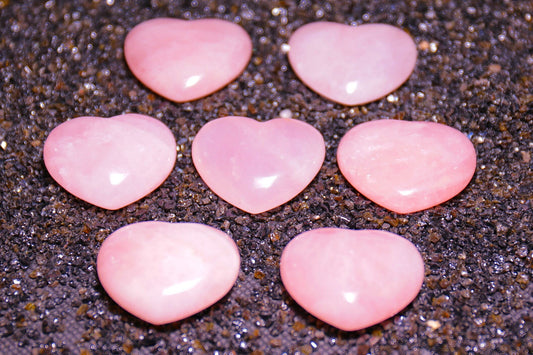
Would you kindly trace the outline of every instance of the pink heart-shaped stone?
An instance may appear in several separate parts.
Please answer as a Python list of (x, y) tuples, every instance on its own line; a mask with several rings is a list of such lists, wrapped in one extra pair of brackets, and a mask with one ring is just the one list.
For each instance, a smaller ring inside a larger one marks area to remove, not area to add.
[(354, 331), (374, 325), (396, 314), (410, 303), (418, 293), (424, 280), (424, 265), (422, 257), (415, 246), (406, 239), (389, 232), (374, 230), (352, 230), (332, 228), (322, 228), (302, 233), (289, 242), (282, 254), (280, 262), (280, 271), (283, 284), (293, 299), (311, 314), (325, 322), (345, 331)]
[(360, 105), (376, 100), (395, 90), (405, 82), (414, 70), (417, 54), (416, 46), (412, 38), (404, 31), (391, 25), (381, 24), (366, 24), (355, 27), (337, 23), (327, 22), (316, 22), (302, 26), (292, 34), (289, 42), (290, 48), (288, 55), (291, 66), (300, 79), (309, 87), (319, 94), (333, 101), (346, 105)]
[(220, 197), (236, 207), (253, 214), (260, 213), (274, 208), (290, 200), (303, 190), (313, 179), (320, 169), (325, 156), (325, 145), (321, 134), (312, 126), (302, 121), (292, 119), (278, 118), (263, 122), (244, 117), (224, 117), (209, 122), (200, 129), (192, 144), (192, 156), (194, 164), (203, 181)]
[(100, 207), (112, 210), (121, 208), (145, 196), (157, 188), (168, 176), (173, 168), (176, 158), (176, 143), (172, 132), (161, 122), (148, 116), (136, 114), (126, 114), (109, 118), (93, 117), (80, 117), (64, 122), (52, 130), (45, 143), (43, 152), (45, 165), (53, 179), (69, 192), (81, 199)]
[(124, 46), (124, 55), (130, 69), (139, 80), (155, 92), (173, 101), (180, 102), (195, 100), (217, 91), (239, 76), (250, 60), (252, 51), (251, 39), (244, 29), (234, 23), (217, 19), (205, 19), (190, 21), (168, 18), (159, 18), (146, 21), (134, 27), (127, 35)]
[(438, 123), (391, 120), (378, 120), (360, 124), (348, 131), (340, 142), (337, 153), (337, 160), (342, 173), (351, 185), (372, 201), (390, 210), (400, 213), (411, 213), (435, 206), (453, 197), (466, 187), (475, 172), (476, 162), (476, 152), (470, 140), (458, 130)]
[(204, 225), (191, 223), (142, 222), (123, 227), (111, 234), (103, 243), (97, 256), (97, 272), (102, 285), (110, 297), (124, 309), (139, 318), (156, 325), (169, 323), (186, 318), (212, 305), (224, 296), (232, 287), (238, 275), (240, 263), (239, 253), (236, 245), (228, 235), (214, 228)]

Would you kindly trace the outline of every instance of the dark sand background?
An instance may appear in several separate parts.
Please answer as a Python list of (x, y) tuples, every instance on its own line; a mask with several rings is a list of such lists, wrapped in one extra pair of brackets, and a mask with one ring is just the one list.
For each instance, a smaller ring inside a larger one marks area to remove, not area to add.
[[(0, 0), (0, 354), (203, 354), (448, 354), (533, 354), (532, 308), (533, 304), (532, 182), (533, 60), (533, 2), (529, 0), (411, 1), (247, 1), (192, 1), (28, 1)], [(242, 258), (241, 273), (232, 291), (216, 305), (190, 318), (165, 326), (151, 326), (124, 312), (104, 293), (94, 267), (98, 250), (106, 235), (126, 224), (147, 220), (200, 222), (227, 231), (238, 244)], [(426, 267), (426, 279), (418, 297), (398, 315), (378, 325), (356, 332), (342, 332), (316, 320), (291, 300), (280, 281), (278, 264), (282, 248), (298, 233), (325, 226), (357, 229), (372, 228), (395, 232), (412, 241), (422, 253)], [(461, 130), (471, 139), (478, 153), (476, 174), (464, 192), (440, 206), (409, 215), (399, 215), (379, 207), (356, 192), (340, 174), (334, 157), (340, 137), (355, 124), (381, 118), (440, 122)], [(284, 109), (320, 130), (326, 140), (327, 156), (320, 173), (306, 189), (286, 205), (253, 217), (222, 201), (203, 184), (191, 162), (191, 140), (207, 121), (226, 115), (243, 115), (262, 120), (274, 118)], [(69, 118), (84, 115), (111, 116), (132, 111), (157, 117), (171, 128), (180, 147), (175, 169), (158, 190), (118, 212), (99, 209), (72, 196), (51, 179), (42, 162), (42, 146), (51, 129)], [(322, 98), (305, 87), (294, 75), (281, 48), (294, 30), (306, 23), (319, 20), (353, 23), (381, 22), (399, 26), (413, 35), (419, 49), (417, 67), (409, 80), (389, 97), (360, 107), (344, 107)], [(188, 18), (218, 17), (239, 23), (253, 38), (253, 58), (242, 75), (221, 91), (192, 103), (175, 104), (153, 93), (137, 81), (125, 64), (122, 47), (125, 35), (133, 26), (147, 19), (164, 16)]]

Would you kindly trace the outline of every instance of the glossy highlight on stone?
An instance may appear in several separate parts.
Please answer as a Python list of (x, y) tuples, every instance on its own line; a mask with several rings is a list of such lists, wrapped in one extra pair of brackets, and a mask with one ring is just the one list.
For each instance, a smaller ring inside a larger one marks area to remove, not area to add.
[(46, 167), (53, 179), (69, 192), (79, 198), (99, 207), (113, 210), (121, 208), (136, 201), (152, 192), (167, 178), (174, 166), (176, 158), (176, 143), (172, 132), (160, 121), (148, 116), (137, 114), (125, 114), (109, 118), (93, 117), (80, 117), (69, 120), (54, 128), (46, 139), (43, 154)]
[(295, 119), (279, 118), (261, 122), (245, 117), (230, 116), (217, 119), (209, 122), (200, 129), (192, 144), (192, 156), (194, 164), (203, 181), (220, 197), (231, 204), (249, 213), (256, 214), (270, 210), (290, 200), (297, 195), (310, 183), (321, 168), (325, 155), (325, 145), (322, 135), (312, 125)]
[(333, 228), (322, 228), (302, 233), (289, 242), (283, 251), (280, 263), (281, 279), (288, 292), (297, 303), (314, 316), (333, 326), (346, 331), (354, 331), (374, 325), (393, 316), (407, 306), (418, 294), (424, 279), (424, 265), (422, 257), (415, 246), (406, 239), (389, 232), (374, 230), (353, 230)]
[(210, 94), (222, 88), (239, 76), (250, 60), (252, 51), (252, 43), (250, 37), (243, 28), (231, 22), (217, 19), (202, 19), (190, 21), (171, 18), (156, 18), (141, 23), (134, 27), (127, 35), (124, 45), (124, 55), (128, 65), (135, 76), (145, 85), (157, 93), (173, 101), (180, 102), (195, 100)]
[(288, 58), (295, 73), (307, 86), (319, 94), (333, 101), (346, 105), (361, 105), (381, 98), (400, 87), (409, 77), (414, 69), (417, 56), (416, 46), (412, 38), (404, 31), (396, 27), (385, 24), (368, 24), (353, 26), (330, 22), (314, 22), (301, 27), (294, 32), (289, 41), (290, 49), (288, 53)]
[(193, 223), (174, 223), (149, 221), (128, 225), (112, 233), (102, 244), (97, 259), (97, 272), (102, 285), (110, 297), (124, 309), (144, 321), (157, 325), (174, 322), (188, 317), (212, 305), (223, 297), (233, 286), (239, 273), (240, 257), (236, 244), (226, 233), (205, 225)]
[(435, 206), (452, 198), (465, 188), (474, 174), (476, 165), (476, 153), (473, 145), (467, 137), (456, 129), (439, 123), (390, 120), (378, 120), (360, 124), (349, 130), (341, 140), (337, 152), (337, 160), (341, 171), (350, 184), (362, 194), (379, 205), (398, 213), (411, 213)]

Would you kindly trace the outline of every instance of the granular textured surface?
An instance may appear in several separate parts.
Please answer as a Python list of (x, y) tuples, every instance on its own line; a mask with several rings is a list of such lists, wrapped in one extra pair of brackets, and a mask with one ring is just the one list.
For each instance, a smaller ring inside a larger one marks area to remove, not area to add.
[[(341, 1), (126, 1), (29, 1), (0, 0), (0, 353), (5, 354), (365, 354), (476, 354), (533, 354), (532, 132), (533, 122), (533, 2), (529, 0)], [(279, 261), (282, 249), (296, 234), (316, 228), (333, 226), (354, 229), (373, 228), (398, 233), (413, 242), (422, 253), (427, 271), (421, 292), (411, 304), (393, 318), (365, 330), (344, 333), (317, 320), (292, 301), (280, 282)], [(229, 233), (238, 245), (242, 256), (241, 271), (233, 291), (212, 307), (183, 321), (155, 327), (131, 316), (109, 299), (98, 280), (94, 264), (101, 243), (111, 232), (130, 223), (148, 220), (200, 222)], [(340, 174), (334, 155), (340, 138), (355, 124), (381, 118), (439, 122), (459, 129), (472, 140), (478, 155), (475, 177), (461, 194), (442, 205), (409, 215), (394, 214), (365, 199)], [(284, 115), (307, 121), (323, 134), (327, 148), (325, 164), (310, 185), (287, 204), (259, 215), (249, 215), (217, 198), (202, 182), (191, 161), (191, 141), (204, 123), (225, 115), (240, 115), (265, 120)], [(81, 201), (63, 190), (47, 173), (42, 158), (43, 142), (52, 129), (69, 118), (88, 115), (110, 117), (127, 111), (154, 116), (169, 126), (178, 141), (178, 160), (169, 178), (154, 193), (118, 211), (104, 210)], [(359, 107), (345, 107), (322, 98), (305, 87), (290, 68), (285, 51), (290, 34), (302, 25), (319, 19), (355, 25), (376, 22), (398, 25), (412, 35), (420, 52), (413, 75), (401, 88), (381, 100)], [(230, 20), (242, 26), (253, 39), (253, 56), (243, 74), (223, 89), (203, 99), (183, 104), (171, 103), (143, 86), (129, 71), (123, 57), (123, 42), (127, 31), (146, 19), (165, 16), (186, 19), (213, 17)]]

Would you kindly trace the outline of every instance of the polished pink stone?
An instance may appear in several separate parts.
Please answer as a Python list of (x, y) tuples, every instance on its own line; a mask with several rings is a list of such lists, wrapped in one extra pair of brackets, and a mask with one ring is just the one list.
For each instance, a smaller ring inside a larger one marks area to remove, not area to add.
[(366, 24), (358, 26), (350, 26), (338, 23), (326, 22), (316, 22), (302, 26), (292, 34), (289, 42), (290, 48), (288, 55), (291, 66), (300, 79), (309, 87), (321, 95), (333, 101), (346, 105), (360, 105), (376, 100), (397, 89), (408, 79), (414, 69), (417, 56), (416, 46), (412, 38), (403, 30), (387, 24)]
[(205, 225), (189, 223), (142, 222), (126, 226), (114, 232), (103, 242), (97, 258), (97, 272), (102, 285), (110, 297), (124, 309), (139, 318), (156, 325), (169, 323), (186, 318), (212, 305), (224, 296), (232, 287), (238, 275), (240, 263), (239, 253), (236, 245), (230, 237), (221, 231)]
[(465, 188), (473, 176), (476, 165), (476, 152), (470, 140), (458, 130), (448, 126), (431, 122), (419, 122), (392, 120), (378, 120), (360, 124), (351, 129), (341, 140), (338, 148), (337, 159), (342, 174), (359, 192), (376, 203), (390, 210), (400, 213), (411, 213), (432, 207), (452, 198)]
[(250, 60), (252, 51), (251, 39), (244, 29), (234, 23), (217, 19), (205, 19), (190, 21), (168, 18), (158, 18), (143, 22), (132, 29), (126, 37), (124, 47), (124, 56), (133, 74), (144, 84), (157, 93), (173, 101), (180, 102), (195, 100), (210, 94), (222, 88), (239, 76)]
[(280, 264), (282, 282), (293, 299), (311, 314), (329, 324), (346, 331), (354, 331), (374, 325), (396, 314), (409, 304), (418, 294), (424, 279), (424, 264), (421, 256), (416, 247), (409, 241), (397, 235), (388, 232), (375, 230), (354, 230), (331, 228), (322, 228), (302, 233), (291, 240), (282, 253)]
[(173, 168), (176, 158), (176, 143), (172, 132), (161, 122), (148, 116), (136, 114), (126, 114), (109, 118), (91, 117), (80, 117), (64, 122), (51, 131), (44, 145), (44, 162), (51, 176), (65, 189), (79, 198), (100, 207), (113, 210), (121, 208), (145, 196), (157, 188), (168, 176)]
[(313, 179), (321, 167), (325, 156), (325, 145), (321, 133), (307, 123), (294, 119), (278, 118), (263, 122), (244, 117), (224, 117), (209, 122), (200, 129), (192, 144), (192, 156), (194, 164), (203, 181), (220, 197), (231, 204), (247, 212), (254, 214), (272, 209), (290, 200), (302, 191)]

